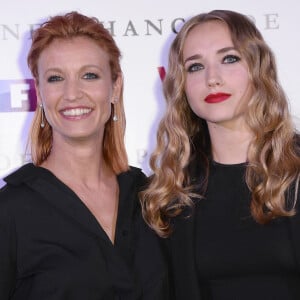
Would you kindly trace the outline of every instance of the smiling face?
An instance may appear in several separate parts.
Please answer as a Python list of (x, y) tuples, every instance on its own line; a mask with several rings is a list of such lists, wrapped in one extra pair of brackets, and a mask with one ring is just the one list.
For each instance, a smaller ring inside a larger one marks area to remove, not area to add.
[(92, 137), (97, 139), (102, 138), (105, 125), (111, 114), (111, 103), (119, 97), (121, 82), (121, 76), (113, 83), (108, 54), (98, 45), (91, 39), (87, 37), (74, 37), (76, 38), (66, 40), (58, 39), (54, 40), (41, 54), (38, 61), (38, 83), (36, 87), (38, 98), (38, 102), (43, 104), (46, 118), (53, 131), (53, 140), (58, 138), (69, 139), (84, 139)]
[(252, 94), (251, 85), (247, 65), (238, 51), (234, 46), (227, 26), (220, 21), (210, 21), (197, 25), (190, 31), (185, 41), (183, 49), (183, 54), (184, 68), (186, 73), (185, 92), (190, 106), (195, 114), (207, 121), (209, 127), (216, 124), (228, 127), (232, 127), (241, 126), (244, 122), (244, 114)]

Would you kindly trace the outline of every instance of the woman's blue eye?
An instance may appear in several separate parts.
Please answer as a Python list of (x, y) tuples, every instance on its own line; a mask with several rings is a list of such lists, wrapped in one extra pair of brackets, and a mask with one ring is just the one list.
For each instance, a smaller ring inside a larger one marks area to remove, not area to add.
[(63, 80), (61, 79), (63, 78), (57, 75), (52, 75), (51, 77), (50, 75), (47, 81), (50, 82), (55, 82)]
[(238, 56), (234, 55), (228, 55), (224, 57), (223, 62), (223, 63), (227, 63), (229, 64), (234, 63), (240, 61), (240, 58)]
[(187, 69), (187, 72), (191, 73), (194, 72), (204, 69), (204, 66), (202, 64), (198, 63), (193, 63), (195, 64), (191, 64)]
[(86, 73), (83, 77), (85, 79), (97, 79), (100, 77), (96, 74), (91, 72)]

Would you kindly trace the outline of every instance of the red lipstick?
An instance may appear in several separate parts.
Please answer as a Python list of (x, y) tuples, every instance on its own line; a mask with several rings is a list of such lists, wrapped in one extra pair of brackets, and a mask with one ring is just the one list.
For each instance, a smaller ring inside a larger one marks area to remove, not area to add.
[(217, 103), (222, 102), (228, 99), (231, 95), (232, 94), (222, 93), (218, 93), (214, 94), (209, 94), (205, 99), (204, 98), (205, 102), (210, 103)]

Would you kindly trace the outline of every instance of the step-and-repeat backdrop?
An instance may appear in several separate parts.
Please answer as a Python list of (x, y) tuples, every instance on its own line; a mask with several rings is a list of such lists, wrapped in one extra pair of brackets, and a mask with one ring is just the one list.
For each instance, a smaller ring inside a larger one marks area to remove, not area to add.
[[(30, 43), (30, 32), (49, 16), (76, 10), (87, 15), (99, 18), (114, 37), (122, 52), (122, 64), (125, 80), (125, 102), (127, 118), (126, 144), (131, 164), (142, 168), (145, 173), (149, 174), (148, 160), (155, 143), (155, 134), (158, 122), (164, 110), (164, 103), (161, 86), (160, 69), (167, 68), (167, 55), (170, 44), (182, 24), (193, 15), (215, 9), (226, 9), (235, 10), (250, 16), (255, 22), (276, 55), (280, 80), (290, 100), (290, 106), (296, 126), (300, 128), (300, 98), (296, 89), (300, 87), (300, 57), (299, 53), (300, 43), (300, 18), (299, 13), (300, 5), (298, 0), (254, 0), (250, 1), (230, 0), (225, 1), (217, 0), (202, 1), (190, 0), (181, 1), (175, 0), (120, 0), (88, 0), (84, 1), (76, 0), (28, 1), (10, 0), (2, 3), (0, 13), (0, 174), (1, 178), (29, 160), (30, 156), (26, 151), (27, 135), (35, 106), (32, 79), (26, 63), (26, 59)], [(4, 183), (0, 179), (0, 186)]]

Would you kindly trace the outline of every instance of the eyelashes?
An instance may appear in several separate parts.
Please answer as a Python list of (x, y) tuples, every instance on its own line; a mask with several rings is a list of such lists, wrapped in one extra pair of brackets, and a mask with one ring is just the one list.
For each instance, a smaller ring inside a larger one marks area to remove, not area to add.
[(229, 63), (229, 64), (237, 62), (241, 60), (241, 58), (239, 56), (235, 55), (226, 55), (223, 59), (223, 63)]
[[(82, 79), (91, 80), (98, 79), (100, 78), (99, 75), (93, 72), (89, 72), (85, 73), (82, 77)], [(47, 82), (51, 83), (55, 82), (59, 82), (64, 80), (64, 78), (62, 76), (58, 75), (52, 75), (47, 78)]]
[[(232, 64), (240, 61), (242, 59), (237, 55), (230, 54), (223, 57), (221, 61), (221, 64)], [(204, 68), (205, 70), (205, 65), (199, 62), (196, 62), (191, 64), (186, 67), (186, 71), (189, 73), (191, 73), (203, 70)]]
[(62, 77), (57, 75), (52, 75), (47, 78), (47, 82), (51, 83), (52, 82), (57, 82), (62, 80)]
[(191, 64), (189, 67), (188, 65), (187, 72), (190, 73), (191, 73), (202, 70), (203, 68), (204, 70), (204, 66), (202, 64), (198, 63), (195, 63)]
[(88, 80), (94, 79), (98, 79), (99, 77), (96, 73), (90, 72), (86, 73), (83, 77), (85, 79), (90, 79)]

